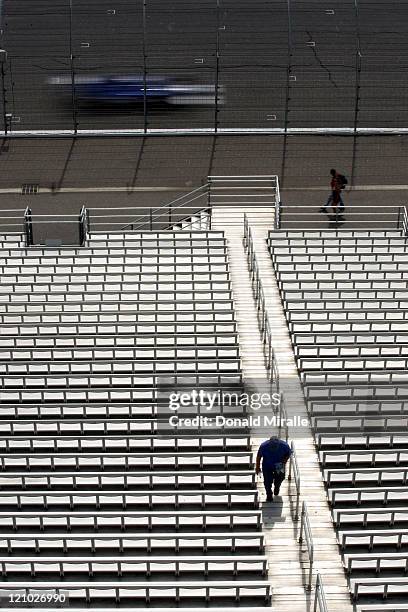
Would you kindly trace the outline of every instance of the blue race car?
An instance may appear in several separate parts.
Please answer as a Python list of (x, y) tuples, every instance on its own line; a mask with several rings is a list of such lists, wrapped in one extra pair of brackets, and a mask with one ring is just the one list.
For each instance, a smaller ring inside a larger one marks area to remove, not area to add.
[[(122, 76), (75, 76), (75, 96), (80, 103), (104, 106), (143, 104), (145, 97), (149, 102), (155, 102), (176, 105), (214, 105), (216, 99), (215, 85), (183, 83), (175, 79), (163, 77), (149, 77), (145, 80), (140, 76), (126, 75)], [(62, 76), (49, 79), (49, 84), (57, 87), (65, 93), (71, 93), (71, 77)], [(218, 98), (219, 105), (223, 102), (223, 90), (219, 87)]]

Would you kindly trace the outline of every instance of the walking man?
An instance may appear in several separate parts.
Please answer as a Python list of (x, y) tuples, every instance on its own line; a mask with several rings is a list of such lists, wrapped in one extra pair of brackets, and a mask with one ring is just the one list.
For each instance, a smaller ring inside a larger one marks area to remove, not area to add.
[(281, 440), (276, 436), (272, 436), (269, 440), (264, 441), (260, 446), (257, 454), (256, 463), (256, 474), (261, 473), (261, 459), (262, 461), (262, 468), (265, 491), (267, 496), (267, 502), (273, 502), (272, 487), (274, 485), (274, 496), (279, 495), (280, 486), (285, 477), (285, 466), (292, 452), (291, 448), (285, 441)]
[(345, 176), (337, 172), (335, 168), (330, 170), (331, 179), (330, 186), (331, 192), (328, 199), (326, 203), (320, 210), (320, 212), (327, 212), (328, 206), (332, 204), (333, 212), (335, 215), (339, 212), (343, 212), (344, 208), (344, 203), (342, 197), (341, 192), (347, 184), (347, 180)]

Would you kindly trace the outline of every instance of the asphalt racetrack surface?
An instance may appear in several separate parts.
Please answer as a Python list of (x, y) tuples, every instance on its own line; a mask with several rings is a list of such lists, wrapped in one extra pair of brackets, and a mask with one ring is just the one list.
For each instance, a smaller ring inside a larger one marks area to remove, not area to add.
[[(37, 214), (78, 214), (82, 205), (95, 210), (93, 214), (110, 215), (110, 222), (118, 222), (117, 214), (111, 208), (132, 207), (135, 214), (148, 214), (148, 208), (162, 206), (206, 182), (208, 175), (237, 175), (278, 174), (281, 180), (284, 221), (292, 227), (333, 227), (330, 218), (318, 211), (329, 194), (329, 170), (332, 165), (348, 176), (349, 185), (344, 195), (346, 206), (345, 228), (379, 226), (396, 227), (399, 208), (408, 204), (407, 160), (408, 152), (408, 136), (345, 137), (289, 136), (286, 142), (282, 136), (182, 137), (47, 139), (5, 139), (0, 148), (0, 211), (9, 208), (24, 210), (27, 205)], [(23, 185), (35, 186), (39, 191), (34, 195), (23, 195)]]
[(225, 91), (225, 103), (218, 106), (160, 106), (148, 104), (146, 118), (141, 107), (84, 107), (76, 103), (76, 118), (80, 129), (149, 129), (232, 128), (395, 127), (408, 127), (408, 25), (406, 0), (246, 0), (146, 0), (143, 12), (143, 0), (72, 0), (72, 13), (69, 0), (1, 0), (1, 46), (9, 53), (5, 67), (6, 109), (12, 116), (12, 130), (50, 130), (73, 129), (72, 96), (59, 92), (46, 81), (56, 75), (70, 78), (72, 68), (76, 76), (125, 75), (167, 76), (189, 82), (218, 85)]

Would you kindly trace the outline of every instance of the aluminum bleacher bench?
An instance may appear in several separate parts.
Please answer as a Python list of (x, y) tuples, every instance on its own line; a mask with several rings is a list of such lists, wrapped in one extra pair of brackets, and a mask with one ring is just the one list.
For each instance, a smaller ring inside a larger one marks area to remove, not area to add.
[[(54, 470), (66, 470), (99, 469), (106, 473), (112, 470), (121, 469), (133, 471), (137, 469), (147, 471), (166, 470), (202, 470), (223, 469), (239, 469), (244, 470), (253, 468), (252, 451), (236, 451), (216, 452), (204, 451), (200, 453), (194, 452), (179, 452), (176, 456), (172, 453), (152, 453), (140, 452), (114, 453), (105, 451), (102, 455), (96, 452), (80, 451), (75, 454), (58, 450), (53, 453), (23, 453), (0, 454), (0, 471), (10, 473), (10, 471), (25, 469), (34, 472), (45, 470), (50, 467)], [(401, 455), (399, 451), (387, 451), (396, 455)], [(386, 453), (386, 451), (372, 451), (372, 453)]]
[(181, 491), (195, 489), (217, 490), (221, 488), (237, 490), (254, 487), (256, 480), (252, 469), (246, 470), (214, 470), (208, 471), (186, 470), (178, 472), (164, 471), (147, 472), (139, 471), (130, 472), (123, 469), (112, 469), (105, 474), (99, 471), (85, 470), (79, 472), (67, 471), (56, 471), (49, 468), (34, 473), (28, 470), (13, 471), (0, 473), (0, 485), (3, 491), (14, 490), (18, 487), (28, 491), (40, 487), (52, 490), (89, 490), (90, 487), (107, 488), (123, 490), (167, 490), (171, 488)]
[(8, 452), (43, 452), (49, 450), (57, 451), (62, 453), (66, 451), (93, 450), (107, 451), (116, 449), (123, 451), (139, 451), (155, 453), (169, 452), (244, 451), (250, 451), (250, 437), (242, 434), (224, 435), (218, 433), (203, 435), (199, 437), (193, 434), (188, 436), (180, 434), (171, 436), (147, 436), (141, 433), (133, 431), (133, 435), (110, 435), (106, 431), (104, 437), (93, 435), (65, 435), (61, 428), (47, 434), (44, 424), (35, 430), (35, 436), (29, 437), (30, 431), (21, 423), (13, 423), (14, 427), (8, 432), (14, 435), (5, 435), (6, 428), (3, 422), (0, 422), (0, 450)]
[(408, 521), (408, 508), (369, 508), (338, 509), (334, 508), (332, 511), (334, 523), (338, 526), (360, 525), (364, 528), (371, 525), (386, 524), (392, 527), (402, 527), (407, 525)]
[(222, 531), (238, 529), (248, 531), (252, 530), (259, 531), (261, 524), (261, 513), (257, 510), (226, 510), (186, 511), (182, 510), (162, 511), (151, 510), (139, 511), (122, 510), (118, 511), (103, 511), (94, 509), (86, 511), (43, 511), (39, 514), (34, 511), (15, 512), (11, 515), (7, 512), (0, 511), (0, 533), (14, 531), (51, 532), (64, 529), (68, 532), (80, 532), (85, 529), (100, 532), (118, 529), (131, 532), (150, 531), (161, 529), (171, 532), (177, 532), (199, 530)]
[(16, 375), (42, 374), (47, 376), (55, 374), (100, 374), (105, 373), (112, 374), (116, 373), (127, 374), (148, 373), (146, 374), (209, 372), (225, 373), (240, 372), (240, 359), (228, 357), (222, 357), (218, 353), (215, 360), (212, 356), (207, 357), (203, 356), (187, 359), (157, 356), (143, 359), (123, 359), (119, 360), (102, 358), (97, 360), (92, 354), (88, 361), (80, 360), (74, 362), (70, 360), (54, 359), (44, 361), (34, 360), (26, 361), (18, 360), (5, 361), (0, 362), (0, 384), (2, 384), (3, 376)]
[(291, 291), (299, 291), (303, 292), (314, 291), (322, 291), (335, 290), (350, 291), (359, 290), (363, 291), (406, 290), (407, 284), (406, 280), (395, 280), (391, 279), (377, 280), (344, 280), (337, 278), (334, 280), (294, 280), (290, 281), (286, 280), (278, 282), (278, 285), (285, 294)]
[(396, 484), (406, 486), (408, 477), (408, 467), (361, 468), (356, 467), (351, 469), (331, 468), (326, 468), (323, 472), (324, 479), (330, 487), (332, 485), (357, 486), (372, 485), (385, 486), (389, 485), (392, 486)]
[(352, 503), (353, 505), (360, 506), (365, 503), (373, 503), (384, 506), (403, 503), (407, 505), (408, 499), (408, 487), (404, 486), (396, 487), (377, 487), (379, 486), (365, 487), (361, 486), (358, 488), (331, 488), (327, 491), (329, 502), (333, 506)]
[(408, 344), (395, 344), (391, 342), (381, 344), (377, 344), (372, 342), (360, 342), (351, 344), (347, 343), (342, 343), (331, 344), (331, 343), (315, 345), (303, 344), (294, 346), (295, 357), (300, 360), (311, 358), (335, 358), (342, 357), (346, 358), (351, 357), (381, 357), (386, 358), (391, 357), (395, 358), (400, 357), (408, 357)]
[(50, 555), (61, 551), (65, 554), (77, 554), (84, 551), (89, 551), (93, 554), (100, 552), (114, 552), (123, 555), (138, 552), (144, 554), (161, 554), (172, 549), (175, 554), (189, 554), (194, 555), (222, 551), (226, 552), (230, 555), (241, 554), (256, 555), (264, 553), (264, 537), (262, 533), (237, 531), (229, 532), (210, 532), (202, 533), (186, 532), (169, 534), (164, 532), (130, 533), (123, 534), (118, 530), (101, 534), (89, 533), (74, 534), (60, 533), (43, 534), (21, 533), (0, 534), (0, 554), (11, 554), (15, 551), (20, 556), (44, 553)]
[(156, 321), (150, 317), (145, 317), (136, 323), (112, 323), (90, 324), (62, 324), (57, 326), (49, 324), (44, 324), (39, 326), (25, 325), (1, 326), (0, 343), (7, 337), (7, 342), (11, 338), (18, 342), (24, 342), (27, 337), (30, 341), (33, 337), (48, 338), (54, 338), (57, 344), (59, 335), (67, 336), (69, 341), (79, 335), (86, 336), (91, 334), (95, 336), (106, 336), (115, 337), (119, 335), (135, 335), (149, 338), (159, 334), (175, 334), (182, 338), (184, 334), (200, 334), (237, 333), (237, 326), (235, 320), (227, 321), (218, 321), (213, 319), (208, 321), (181, 320), (177, 321)]
[(347, 547), (352, 547), (365, 548), (372, 551), (375, 547), (385, 548), (383, 547), (391, 547), (397, 550), (408, 546), (408, 533), (406, 528), (394, 528), (388, 527), (383, 529), (356, 530), (356, 529), (349, 530), (340, 528), (338, 532), (338, 540), (340, 545), (343, 550)]
[(296, 343), (296, 350), (301, 345), (310, 346), (346, 344), (350, 345), (359, 344), (373, 344), (377, 345), (384, 344), (390, 344), (396, 346), (401, 344), (405, 346), (408, 341), (408, 332), (377, 332), (373, 333), (365, 332), (353, 334), (347, 334), (317, 333), (297, 334), (294, 340)]
[(401, 430), (402, 431), (390, 433), (389, 431), (380, 430), (370, 433), (364, 432), (342, 433), (316, 433), (315, 440), (318, 450), (353, 449), (391, 449), (406, 448), (408, 441), (408, 432)]
[[(352, 418), (360, 415), (367, 418), (374, 417), (382, 418), (391, 415), (406, 415), (408, 408), (406, 402), (398, 400), (381, 401), (373, 399), (365, 398), (361, 400), (351, 401), (313, 401), (308, 404), (309, 409), (311, 414), (316, 416), (321, 415), (346, 416), (348, 415)], [(407, 427), (408, 421), (401, 419), (401, 426)], [(381, 429), (388, 429), (383, 421), (381, 421)]]
[(130, 555), (122, 559), (116, 557), (108, 556), (97, 559), (90, 556), (73, 556), (68, 559), (60, 560), (50, 556), (36, 557), (26, 557), (0, 558), (0, 569), (3, 579), (15, 579), (24, 572), (28, 573), (31, 579), (51, 578), (50, 579), (66, 578), (77, 581), (104, 578), (108, 571), (110, 579), (121, 578), (131, 575), (133, 579), (155, 579), (159, 575), (168, 579), (174, 578), (183, 579), (183, 574), (187, 578), (192, 574), (200, 573), (200, 577), (208, 578), (222, 574), (224, 580), (235, 578), (239, 575), (245, 580), (247, 574), (259, 574), (265, 577), (267, 570), (267, 557), (217, 556), (176, 557), (162, 556), (156, 558)]
[(149, 605), (153, 602), (169, 603), (192, 602), (204, 604), (219, 600), (223, 603), (227, 601), (232, 605), (246, 601), (251, 604), (255, 602), (268, 604), (270, 600), (270, 584), (264, 580), (247, 581), (243, 580), (227, 581), (188, 581), (150, 582), (130, 581), (122, 582), (113, 580), (99, 583), (91, 582), (85, 582), (81, 583), (66, 581), (59, 582), (54, 580), (52, 586), (47, 582), (34, 582), (23, 578), (24, 582), (7, 582), (7, 586), (0, 585), (0, 599), (11, 594), (27, 594), (49, 593), (56, 594), (65, 593), (73, 607), (78, 608), (77, 603), (88, 604), (109, 601), (116, 604), (126, 602), (138, 605), (142, 604)]
[(387, 467), (400, 466), (408, 465), (408, 448), (399, 450), (395, 449), (374, 449), (330, 450), (324, 450), (319, 452), (319, 458), (323, 467), (328, 467), (341, 464), (347, 467), (360, 466), (363, 464), (374, 467), (378, 466)]
[(401, 570), (406, 574), (408, 570), (408, 557), (405, 553), (399, 552), (401, 553), (382, 553), (358, 554), (356, 553), (344, 554), (343, 559), (344, 566), (347, 572), (350, 574), (355, 570), (379, 574), (384, 571), (395, 570)]
[(377, 604), (364, 604), (356, 606), (356, 612), (403, 612), (408, 610), (408, 603), (400, 603), (389, 604), (385, 603)]
[(164, 327), (164, 331), (158, 335), (154, 333), (143, 333), (144, 326), (140, 325), (141, 331), (136, 335), (128, 333), (117, 336), (112, 336), (108, 334), (81, 336), (74, 335), (61, 338), (50, 336), (32, 336), (14, 337), (6, 336), (0, 337), (0, 349), (14, 349), (17, 355), (32, 350), (44, 351), (48, 348), (65, 349), (71, 352), (75, 349), (104, 350), (116, 350), (134, 348), (135, 351), (139, 349), (150, 349), (154, 351), (160, 348), (167, 350), (180, 351), (186, 351), (220, 347), (221, 351), (224, 347), (229, 350), (234, 347), (239, 354), (237, 343), (237, 333), (222, 332), (216, 331), (215, 326), (210, 325), (203, 331), (176, 334)]
[(389, 237), (401, 237), (401, 230), (363, 230), (359, 229), (351, 230), (341, 228), (340, 230), (332, 229), (327, 231), (323, 230), (318, 230), (308, 229), (304, 230), (300, 229), (282, 229), (270, 231), (268, 235), (269, 239), (273, 240), (275, 236), (278, 238), (322, 238), (328, 238), (332, 239), (337, 237), (346, 238), (363, 237), (361, 238), (370, 237), (380, 238)]
[(381, 578), (350, 578), (350, 590), (354, 600), (357, 601), (362, 596), (379, 596), (385, 599), (390, 596), (402, 596), (406, 597), (408, 592), (408, 577), (395, 577), (387, 578), (383, 577)]
[[(365, 269), (361, 270), (356, 266), (357, 269), (345, 269), (345, 266), (340, 264), (334, 268), (334, 263), (329, 265), (322, 270), (316, 268), (317, 264), (311, 264), (310, 266), (302, 265), (296, 266), (296, 269), (286, 264), (277, 266), (276, 275), (277, 279), (282, 287), (284, 283), (303, 282), (364, 282), (378, 281), (383, 282), (408, 280), (408, 272), (405, 270), (396, 271), (388, 270), (369, 270)], [(5, 283), (9, 278), (5, 276)], [(18, 280), (17, 276), (14, 277)]]
[(193, 230), (173, 231), (169, 230), (163, 231), (140, 231), (136, 230), (128, 231), (118, 230), (120, 231), (98, 232), (100, 231), (93, 232), (88, 241), (89, 245), (99, 241), (126, 241), (126, 243), (131, 243), (134, 241), (140, 241), (144, 244), (148, 241), (156, 241), (175, 244), (193, 241), (212, 240), (224, 240), (224, 233), (216, 230)]
[(406, 431), (407, 423), (407, 416), (379, 414), (378, 416), (373, 415), (363, 416), (358, 414), (354, 416), (350, 415), (334, 416), (312, 416), (311, 421), (312, 428), (316, 432), (333, 433), (337, 433), (373, 431), (397, 432)]
[(379, 265), (400, 264), (403, 269), (408, 261), (408, 253), (404, 252), (395, 252), (392, 248), (391, 252), (383, 253), (372, 252), (370, 253), (347, 252), (347, 253), (337, 251), (336, 253), (325, 253), (321, 251), (317, 253), (308, 253), (302, 250), (296, 253), (290, 252), (280, 253), (272, 252), (271, 256), (274, 263), (286, 264), (290, 263), (297, 264), (304, 264), (308, 262), (319, 264), (337, 264), (341, 263), (348, 264), (367, 265), (374, 264)]
[[(151, 397), (147, 397), (148, 393), (157, 395), (157, 391), (150, 391), (132, 396), (139, 401), (133, 403), (121, 402), (115, 394), (115, 403), (109, 403), (109, 397), (113, 395), (108, 392), (101, 392), (99, 398), (92, 396), (93, 402), (74, 402), (75, 393), (64, 394), (73, 401), (64, 403), (64, 397), (60, 398), (61, 402), (54, 402), (38, 405), (35, 393), (26, 394), (21, 398), (28, 401), (20, 404), (8, 403), (0, 404), (0, 428), (5, 420), (15, 417), (20, 419), (28, 428), (27, 421), (35, 418), (40, 419), (36, 426), (36, 431), (46, 431), (47, 419), (61, 419), (63, 423), (58, 431), (77, 433), (90, 433), (95, 430), (95, 421), (99, 422), (99, 432), (103, 434), (123, 432), (128, 433), (136, 433), (135, 422), (139, 433), (165, 433), (163, 426), (168, 418), (168, 401), (164, 414), (162, 404)], [(237, 416), (237, 408), (227, 402), (213, 408), (214, 415)], [(195, 415), (208, 415), (207, 407), (201, 404), (195, 408)], [(18, 421), (12, 430), (18, 432)], [(130, 396), (133, 394), (124, 392), (120, 394)], [(10, 431), (9, 425), (5, 425), (6, 431)], [(71, 421), (77, 419), (74, 427)], [(142, 401), (142, 397), (146, 397), (146, 402)], [(178, 434), (183, 433), (177, 428)], [(220, 426), (219, 432), (223, 431)], [(61, 393), (56, 395), (65, 395)]]
[[(382, 380), (368, 373), (364, 381), (364, 372), (354, 383), (352, 375), (348, 373), (345, 376), (345, 380), (336, 384), (334, 378), (327, 377), (323, 383), (324, 386), (320, 386), (318, 382), (313, 386), (309, 385), (304, 387), (305, 391), (305, 395), (308, 400), (327, 399), (339, 400), (344, 399), (362, 399), (366, 397), (372, 397), (380, 399), (399, 399), (408, 400), (408, 389), (405, 380), (408, 373), (403, 372), (392, 375), (384, 376)], [(371, 382), (366, 378), (370, 376)], [(331, 386), (326, 386), (329, 381)]]
[(53, 282), (54, 277), (59, 278), (67, 277), (72, 278), (104, 277), (112, 275), (129, 276), (141, 285), (147, 284), (162, 285), (170, 284), (176, 286), (183, 284), (218, 283), (230, 282), (230, 274), (227, 268), (223, 271), (217, 271), (213, 269), (184, 271), (174, 268), (167, 270), (140, 271), (140, 263), (135, 265), (127, 262), (116, 264), (106, 263), (50, 265), (9, 264), (0, 266), (0, 272), (6, 281), (10, 278), (38, 276), (51, 279), (47, 282)]
[(206, 492), (201, 491), (187, 490), (177, 494), (171, 490), (167, 491), (159, 490), (153, 493), (140, 491), (122, 493), (114, 489), (104, 489), (103, 492), (94, 487), (95, 490), (68, 492), (37, 489), (33, 491), (0, 491), (0, 509), (32, 510), (37, 509), (44, 510), (53, 509), (80, 510), (86, 507), (94, 507), (98, 510), (127, 509), (141, 509), (146, 508), (150, 510), (172, 508), (176, 509), (187, 507), (192, 510), (210, 508), (215, 506), (229, 509), (233, 507), (240, 509), (256, 508), (258, 504), (258, 495), (256, 491), (231, 490), (223, 491), (210, 490)]
[(352, 357), (338, 357), (312, 358), (310, 357), (297, 359), (297, 368), (306, 375), (311, 372), (325, 370), (332, 371), (336, 369), (340, 371), (348, 370), (351, 373), (356, 370), (387, 370), (400, 371), (408, 368), (408, 358), (391, 356), (383, 358), (379, 357), (364, 357), (360, 356)]

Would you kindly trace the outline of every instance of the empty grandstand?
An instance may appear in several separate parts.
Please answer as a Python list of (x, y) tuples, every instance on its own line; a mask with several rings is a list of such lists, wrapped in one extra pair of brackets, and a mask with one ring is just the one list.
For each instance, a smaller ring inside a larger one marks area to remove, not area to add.
[[(77, 220), (78, 246), (36, 244), (35, 222), (27, 211), (20, 219), (24, 231), (9, 231), (10, 218), (3, 220), (0, 291), (1, 361), (0, 533), (1, 599), (3, 607), (83, 608), (203, 608), (304, 611), (310, 604), (321, 611), (404, 609), (406, 587), (407, 504), (406, 365), (406, 212), (401, 210), (394, 230), (283, 230), (278, 178), (271, 176), (213, 176), (198, 192), (206, 205), (193, 204), (196, 191), (172, 209), (155, 210), (118, 230), (111, 218), (103, 219), (104, 229), (90, 231), (93, 216), (83, 210)], [(254, 471), (254, 454), (260, 441), (271, 432), (289, 440), (294, 450), (284, 495), (268, 505)], [(253, 427), (249, 405), (228, 405), (221, 396), (246, 391), (254, 382), (278, 394), (280, 402), (269, 414), (279, 417), (275, 428)], [(218, 394), (210, 413), (205, 401), (180, 403), (181, 393), (191, 399), (198, 390)]]

